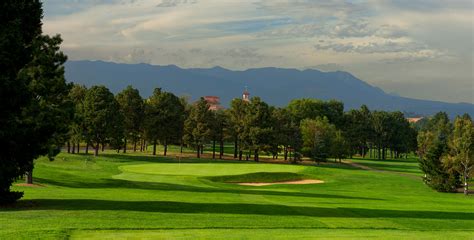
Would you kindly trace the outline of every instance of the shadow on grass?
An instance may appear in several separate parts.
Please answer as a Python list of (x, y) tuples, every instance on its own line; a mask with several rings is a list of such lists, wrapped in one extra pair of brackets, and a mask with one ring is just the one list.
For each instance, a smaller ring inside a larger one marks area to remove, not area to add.
[(175, 156), (162, 156), (142, 155), (122, 154), (109, 153), (103, 154), (98, 156), (106, 160), (108, 159), (120, 162), (137, 162), (160, 163), (179, 163), (177, 162), (186, 163), (249, 163), (244, 161), (232, 160), (223, 160), (217, 159), (199, 158), (201, 159), (190, 157), (183, 157), (179, 159)]
[(166, 183), (131, 181), (116, 179), (101, 179), (100, 182), (86, 182), (72, 181), (62, 182), (46, 179), (36, 178), (37, 182), (44, 184), (56, 185), (57, 186), (72, 188), (105, 189), (110, 189), (114, 188), (119, 189), (137, 189), (148, 190), (171, 191), (177, 191), (201, 193), (222, 193), (239, 194), (262, 195), (287, 196), (294, 197), (328, 198), (347, 199), (370, 200), (384, 200), (378, 198), (358, 197), (346, 196), (342, 195), (320, 194), (315, 193), (293, 192), (258, 190), (236, 189), (214, 188), (199, 187), (195, 186)]
[(389, 159), (381, 160), (383, 159), (365, 158), (355, 158), (350, 160), (360, 160), (376, 162), (387, 163), (411, 163), (416, 164), (418, 163), (416, 159), (411, 158), (407, 159)]
[(226, 203), (195, 203), (164, 201), (118, 201), (104, 200), (82, 199), (38, 199), (31, 201), (20, 201), (15, 208), (10, 208), (6, 211), (39, 210), (70, 210), (75, 211), (104, 210), (115, 211), (119, 210), (149, 212), (174, 213), (181, 213), (185, 214), (194, 213), (223, 214), (253, 214), (273, 216), (296, 216), (319, 217), (348, 218), (406, 218), (429, 219), (439, 219), (474, 220), (474, 213), (458, 212), (424, 211), (373, 209), (363, 208), (333, 208), (292, 206), (268, 204)]
[(420, 174), (421, 176), (421, 171), (420, 171), (418, 166), (397, 165), (395, 165), (381, 163), (359, 163), (361, 164), (372, 168), (377, 169), (388, 171), (400, 172), (411, 173)]

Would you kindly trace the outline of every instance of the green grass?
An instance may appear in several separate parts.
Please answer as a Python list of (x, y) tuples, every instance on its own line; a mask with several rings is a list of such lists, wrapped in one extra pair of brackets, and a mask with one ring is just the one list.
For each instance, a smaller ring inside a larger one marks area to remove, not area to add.
[(389, 171), (394, 172), (408, 174), (416, 176), (420, 176), (423, 174), (419, 168), (418, 162), (415, 158), (401, 159), (389, 159), (383, 160), (364, 158), (355, 158), (350, 160), (354, 162), (362, 164), (369, 167), (381, 170)]
[[(84, 155), (60, 154), (53, 163), (44, 158), (37, 161), (35, 167), (35, 181), (45, 187), (26, 187), (14, 186), (15, 190), (25, 191), (25, 197), (14, 207), (0, 208), (0, 239), (175, 239), (290, 239), (300, 238), (305, 239), (323, 238), (330, 239), (474, 239), (474, 198), (458, 194), (440, 193), (433, 191), (416, 178), (420, 174), (409, 167), (417, 164), (413, 159), (405, 162), (392, 160), (380, 161), (357, 159), (352, 161), (362, 164), (379, 164), (370, 166), (386, 170), (386, 172), (369, 171), (338, 165), (305, 166), (232, 161), (181, 159), (154, 157), (138, 154), (115, 154), (109, 152), (97, 158)], [(323, 184), (298, 185), (244, 186), (225, 183), (231, 181), (250, 181), (293, 180), (300, 177), (324, 180)], [(406, 171), (407, 166), (410, 176), (398, 175)]]

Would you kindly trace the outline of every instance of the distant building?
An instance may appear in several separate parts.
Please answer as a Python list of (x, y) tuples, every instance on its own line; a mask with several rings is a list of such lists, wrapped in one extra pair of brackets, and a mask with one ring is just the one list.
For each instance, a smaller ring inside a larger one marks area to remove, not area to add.
[(424, 118), (422, 117), (411, 117), (406, 119), (411, 123), (415, 123), (421, 120), (422, 119)]
[(210, 110), (214, 111), (219, 110), (224, 108), (220, 105), (220, 98), (217, 96), (205, 96), (204, 98), (207, 102), (209, 105), (209, 110)]
[(243, 101), (249, 102), (250, 100), (250, 94), (247, 89), (247, 87), (246, 87), (243, 93), (242, 97)]

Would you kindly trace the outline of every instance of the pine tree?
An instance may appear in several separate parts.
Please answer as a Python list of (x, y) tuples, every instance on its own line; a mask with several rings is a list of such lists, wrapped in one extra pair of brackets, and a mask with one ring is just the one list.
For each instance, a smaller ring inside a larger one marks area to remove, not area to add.
[(187, 143), (195, 147), (197, 152), (197, 158), (201, 158), (201, 153), (203, 149), (203, 145), (210, 139), (211, 134), (212, 120), (212, 116), (207, 102), (204, 98), (200, 98), (191, 108), (188, 118), (184, 121), (184, 138)]
[(121, 137), (118, 130), (122, 127), (120, 125), (122, 117), (120, 115), (119, 106), (113, 94), (105, 86), (93, 86), (87, 91), (84, 102), (84, 122), (87, 127), (87, 131), (91, 142), (92, 143), (95, 151), (93, 155), (98, 156), (99, 149), (100, 145), (104, 146), (112, 138), (114, 145), (116, 146)]
[(431, 119), (427, 125), (428, 127), (419, 133), (418, 138), (418, 149), (420, 170), (421, 169), (424, 173), (423, 181), (429, 186), (438, 191), (445, 192), (454, 192), (459, 184), (459, 174), (455, 173), (450, 173), (445, 167), (442, 160), (448, 151), (448, 140), (452, 130), (452, 127), (448, 117), (445, 113), (438, 113)]
[(137, 147), (137, 143), (140, 138), (140, 135), (143, 123), (144, 113), (144, 102), (140, 95), (138, 90), (129, 86), (121, 92), (116, 96), (117, 101), (119, 104), (121, 112), (124, 118), (123, 124), (124, 142), (124, 147), (123, 152), (126, 153), (127, 149), (127, 141), (130, 140), (133, 142), (133, 150), (136, 151)]

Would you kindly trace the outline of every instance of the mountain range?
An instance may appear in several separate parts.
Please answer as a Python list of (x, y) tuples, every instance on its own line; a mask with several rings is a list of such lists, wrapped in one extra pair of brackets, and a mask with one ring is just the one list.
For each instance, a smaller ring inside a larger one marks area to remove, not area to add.
[(270, 67), (250, 69), (239, 71), (229, 70), (221, 67), (205, 68), (192, 68), (186, 69), (173, 65), (162, 66), (146, 64), (127, 64), (98, 61), (68, 61), (65, 65), (67, 81), (83, 84), (89, 87), (93, 85), (104, 85), (115, 93), (119, 92), (129, 85), (138, 89), (143, 97), (149, 97), (155, 88), (159, 87), (166, 91), (170, 91), (179, 96), (188, 96), (191, 100), (195, 100), (202, 96), (219, 96), (223, 106), (228, 106), (232, 99), (241, 97), (243, 91), (246, 87), (252, 96), (258, 96), (271, 105), (284, 106), (293, 99), (300, 98), (313, 98), (325, 100), (334, 99), (344, 102), (345, 110), (359, 108), (363, 103), (373, 110), (402, 111), (411, 115), (428, 116), (440, 111), (445, 111), (452, 117), (466, 113), (474, 117), (474, 104), (466, 103), (450, 103), (437, 101), (408, 98), (386, 93), (381, 89), (371, 85), (357, 78), (350, 73), (341, 71), (331, 72), (324, 72), (314, 69), (302, 70)]

